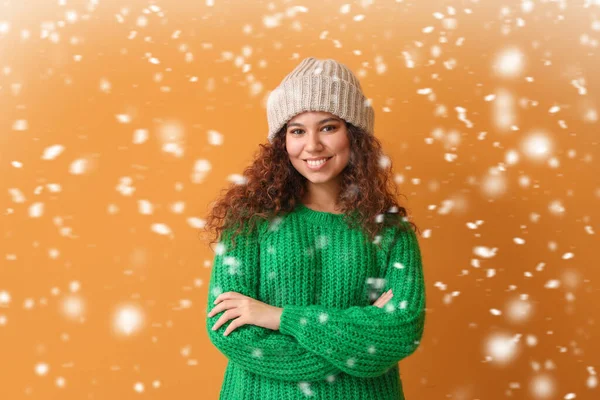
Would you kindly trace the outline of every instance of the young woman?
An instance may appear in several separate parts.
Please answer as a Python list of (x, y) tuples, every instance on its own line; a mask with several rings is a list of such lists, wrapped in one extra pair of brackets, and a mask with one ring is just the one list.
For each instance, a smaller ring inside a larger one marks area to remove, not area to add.
[(380, 142), (373, 135), (374, 111), (364, 95), (358, 80), (348, 67), (334, 60), (309, 57), (302, 61), (269, 96), (267, 106), (270, 144), (262, 145), (251, 166), (244, 170), (246, 184), (232, 184), (222, 198), (215, 203), (207, 222), (207, 229), (214, 228), (220, 240), (216, 247), (209, 287), (206, 325), (209, 339), (229, 359), (220, 394), (220, 400), (276, 400), (313, 398), (327, 400), (396, 400), (404, 398), (398, 363), (417, 349), (424, 331), (425, 317), (425, 286), (416, 225), (409, 220), (405, 209), (396, 203), (396, 187), (391, 178), (391, 168), (379, 165), (383, 155)]

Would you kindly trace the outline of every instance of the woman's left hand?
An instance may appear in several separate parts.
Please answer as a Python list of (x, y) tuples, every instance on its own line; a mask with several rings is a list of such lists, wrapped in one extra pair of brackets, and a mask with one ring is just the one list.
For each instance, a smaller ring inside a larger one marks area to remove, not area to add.
[(213, 326), (211, 330), (216, 330), (222, 325), (229, 320), (235, 318), (229, 325), (224, 333), (224, 337), (237, 328), (246, 324), (250, 324), (263, 327), (274, 330), (278, 330), (280, 325), (280, 320), (283, 309), (269, 305), (252, 298), (236, 292), (225, 292), (216, 297), (214, 304), (217, 304), (208, 314), (209, 317), (226, 310)]

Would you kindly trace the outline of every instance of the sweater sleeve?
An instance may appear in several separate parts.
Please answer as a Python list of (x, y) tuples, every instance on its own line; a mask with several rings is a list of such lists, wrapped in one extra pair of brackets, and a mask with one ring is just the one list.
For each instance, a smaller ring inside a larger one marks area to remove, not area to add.
[(294, 305), (284, 306), (280, 326), (280, 332), (294, 336), (302, 346), (316, 354), (320, 354), (344, 372), (357, 377), (374, 377), (383, 374), (405, 357), (409, 356), (417, 349), (424, 331), (425, 317), (425, 289), (421, 255), (415, 232), (409, 228), (406, 232), (396, 228), (385, 264), (385, 291), (392, 289), (393, 296), (383, 308), (372, 305), (368, 306), (354, 306), (344, 309), (330, 308), (317, 305), (301, 306)]
[[(206, 328), (210, 342), (232, 362), (253, 373), (275, 379), (287, 381), (316, 381), (326, 379), (328, 375), (342, 372), (324, 358), (302, 347), (295, 338), (277, 331), (249, 324), (240, 326), (225, 336), (223, 334), (233, 319), (228, 320), (214, 332), (211, 328), (224, 313), (220, 312), (210, 317), (206, 316)], [(214, 302), (218, 295), (225, 292), (236, 292), (257, 299), (259, 272), (259, 249), (257, 228), (249, 235), (247, 224), (240, 234), (235, 236), (235, 248), (229, 239), (236, 228), (226, 228), (222, 233), (222, 239), (217, 245), (209, 284), (207, 313), (215, 307)]]

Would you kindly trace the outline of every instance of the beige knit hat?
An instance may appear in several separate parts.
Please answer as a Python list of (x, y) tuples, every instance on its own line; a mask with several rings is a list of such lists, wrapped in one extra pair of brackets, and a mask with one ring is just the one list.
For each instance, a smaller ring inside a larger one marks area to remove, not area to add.
[(279, 86), (270, 93), (267, 102), (267, 116), (269, 129), (268, 140), (272, 143), (277, 132), (294, 116), (305, 111), (323, 111), (331, 113), (363, 129), (369, 134), (373, 135), (374, 119), (374, 111), (368, 100), (364, 95), (360, 84), (357, 78), (347, 66), (332, 59), (318, 59), (311, 56), (301, 61), (299, 65), (283, 79)]

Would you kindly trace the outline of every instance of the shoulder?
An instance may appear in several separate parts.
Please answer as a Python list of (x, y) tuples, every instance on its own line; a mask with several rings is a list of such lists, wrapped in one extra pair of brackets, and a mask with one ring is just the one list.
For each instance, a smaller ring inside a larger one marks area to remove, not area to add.
[(386, 213), (384, 216), (384, 225), (382, 229), (382, 239), (392, 246), (398, 243), (398, 241), (403, 241), (408, 240), (412, 242), (417, 242), (417, 235), (413, 226), (410, 222), (409, 218), (398, 213)]

